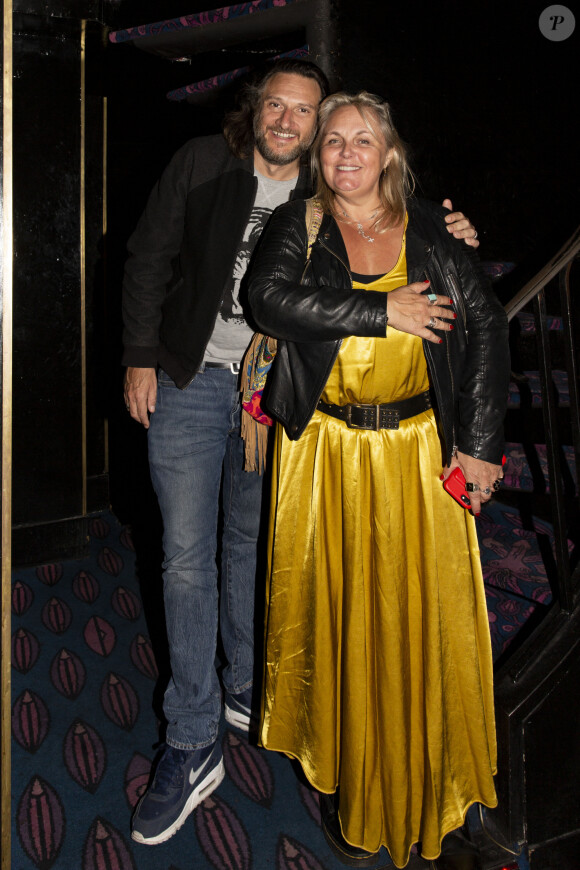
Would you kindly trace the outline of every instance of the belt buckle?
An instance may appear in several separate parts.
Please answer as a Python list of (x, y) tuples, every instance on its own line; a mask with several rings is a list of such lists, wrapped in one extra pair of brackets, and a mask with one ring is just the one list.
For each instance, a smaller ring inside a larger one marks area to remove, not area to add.
[[(347, 406), (346, 423), (349, 428), (359, 430), (373, 430), (378, 431), (379, 427), (379, 405), (354, 405), (350, 404)], [(364, 423), (359, 424), (355, 423), (352, 419), (352, 408), (358, 408), (363, 416)], [(365, 421), (367, 416), (371, 410), (374, 412), (373, 420), (369, 422)]]
[(230, 363), (230, 369), (233, 374), (239, 374), (240, 370), (240, 363), (238, 362), (232, 362), (234, 363)]
[[(378, 415), (383, 421), (383, 428), (394, 430), (399, 430), (400, 412), (394, 409), (383, 409)], [(377, 424), (377, 430), (379, 427)]]

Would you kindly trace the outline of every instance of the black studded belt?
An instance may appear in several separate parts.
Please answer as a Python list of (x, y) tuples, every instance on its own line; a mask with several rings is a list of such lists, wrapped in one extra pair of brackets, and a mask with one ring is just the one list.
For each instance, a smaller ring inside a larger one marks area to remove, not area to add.
[(356, 404), (338, 405), (328, 404), (319, 399), (317, 409), (346, 423), (349, 428), (370, 430), (389, 429), (398, 429), (400, 421), (417, 415), (431, 408), (432, 404), (429, 390), (420, 394), (398, 402), (372, 405), (368, 404)]

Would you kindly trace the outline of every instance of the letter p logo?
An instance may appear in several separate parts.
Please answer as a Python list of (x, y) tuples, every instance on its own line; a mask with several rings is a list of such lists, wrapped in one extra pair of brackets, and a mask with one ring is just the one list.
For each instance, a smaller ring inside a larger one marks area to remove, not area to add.
[(572, 12), (568, 7), (561, 5), (552, 5), (543, 10), (539, 18), (539, 28), (543, 36), (552, 41), (562, 41), (568, 38), (573, 32), (575, 28), (575, 18)]

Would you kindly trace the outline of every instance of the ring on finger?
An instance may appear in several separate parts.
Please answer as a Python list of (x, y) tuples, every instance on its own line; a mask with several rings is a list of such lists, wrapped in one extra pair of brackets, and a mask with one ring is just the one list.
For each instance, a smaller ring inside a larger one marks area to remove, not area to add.
[(467, 492), (477, 492), (481, 489), (477, 483), (468, 482), (465, 484), (465, 488)]
[(432, 317), (431, 317), (427, 325), (428, 327), (433, 328), (436, 326), (436, 318)]
[(499, 490), (501, 486), (501, 479), (496, 479), (493, 483), (493, 489), (495, 492), (499, 491)]
[(483, 494), (487, 496), (491, 495), (491, 488), (489, 487), (485, 487), (482, 491)]
[(437, 295), (432, 293), (428, 294), (427, 295), (427, 299), (429, 300), (429, 304), (434, 306), (437, 302)]

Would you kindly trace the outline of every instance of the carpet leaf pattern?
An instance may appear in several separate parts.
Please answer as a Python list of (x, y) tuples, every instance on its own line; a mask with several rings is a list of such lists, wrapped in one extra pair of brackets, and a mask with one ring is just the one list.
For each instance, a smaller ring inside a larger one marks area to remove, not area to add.
[(40, 776), (34, 776), (23, 791), (19, 803), (17, 813), (19, 835), (24, 850), (38, 870), (49, 870), (56, 862), (64, 840), (66, 823), (65, 810), (57, 791)]
[(66, 767), (72, 779), (83, 788), (92, 794), (96, 791), (102, 779), (106, 766), (106, 745), (99, 733), (90, 725), (79, 720), (75, 720), (71, 725), (64, 739), (63, 752)]
[[(140, 587), (131, 530), (120, 525), (111, 513), (90, 518), (90, 556), (86, 560), (57, 563), (14, 571), (12, 595), (12, 732), (13, 866), (19, 870), (257, 870), (343, 870), (321, 835), (318, 795), (296, 775), (295, 767), (283, 756), (258, 749), (246, 736), (222, 723), (219, 733), (227, 775), (219, 788), (201, 803), (174, 838), (153, 848), (137, 844), (130, 837), (130, 815), (147, 787), (160, 736), (154, 698), (163, 688), (149, 627)], [(516, 512), (497, 504), (485, 509), (478, 521), (494, 653), (499, 657), (525, 623), (527, 616), (548, 606), (551, 594), (536, 542), (543, 535), (550, 542), (551, 528), (539, 522), (533, 530), (524, 529)], [(422, 866), (414, 850), (408, 870)], [(384, 849), (381, 866), (392, 866)]]
[(195, 824), (199, 841), (206, 855), (217, 870), (250, 870), (251, 865), (251, 849), (249, 837), (234, 809), (213, 793), (201, 805), (195, 815)]

